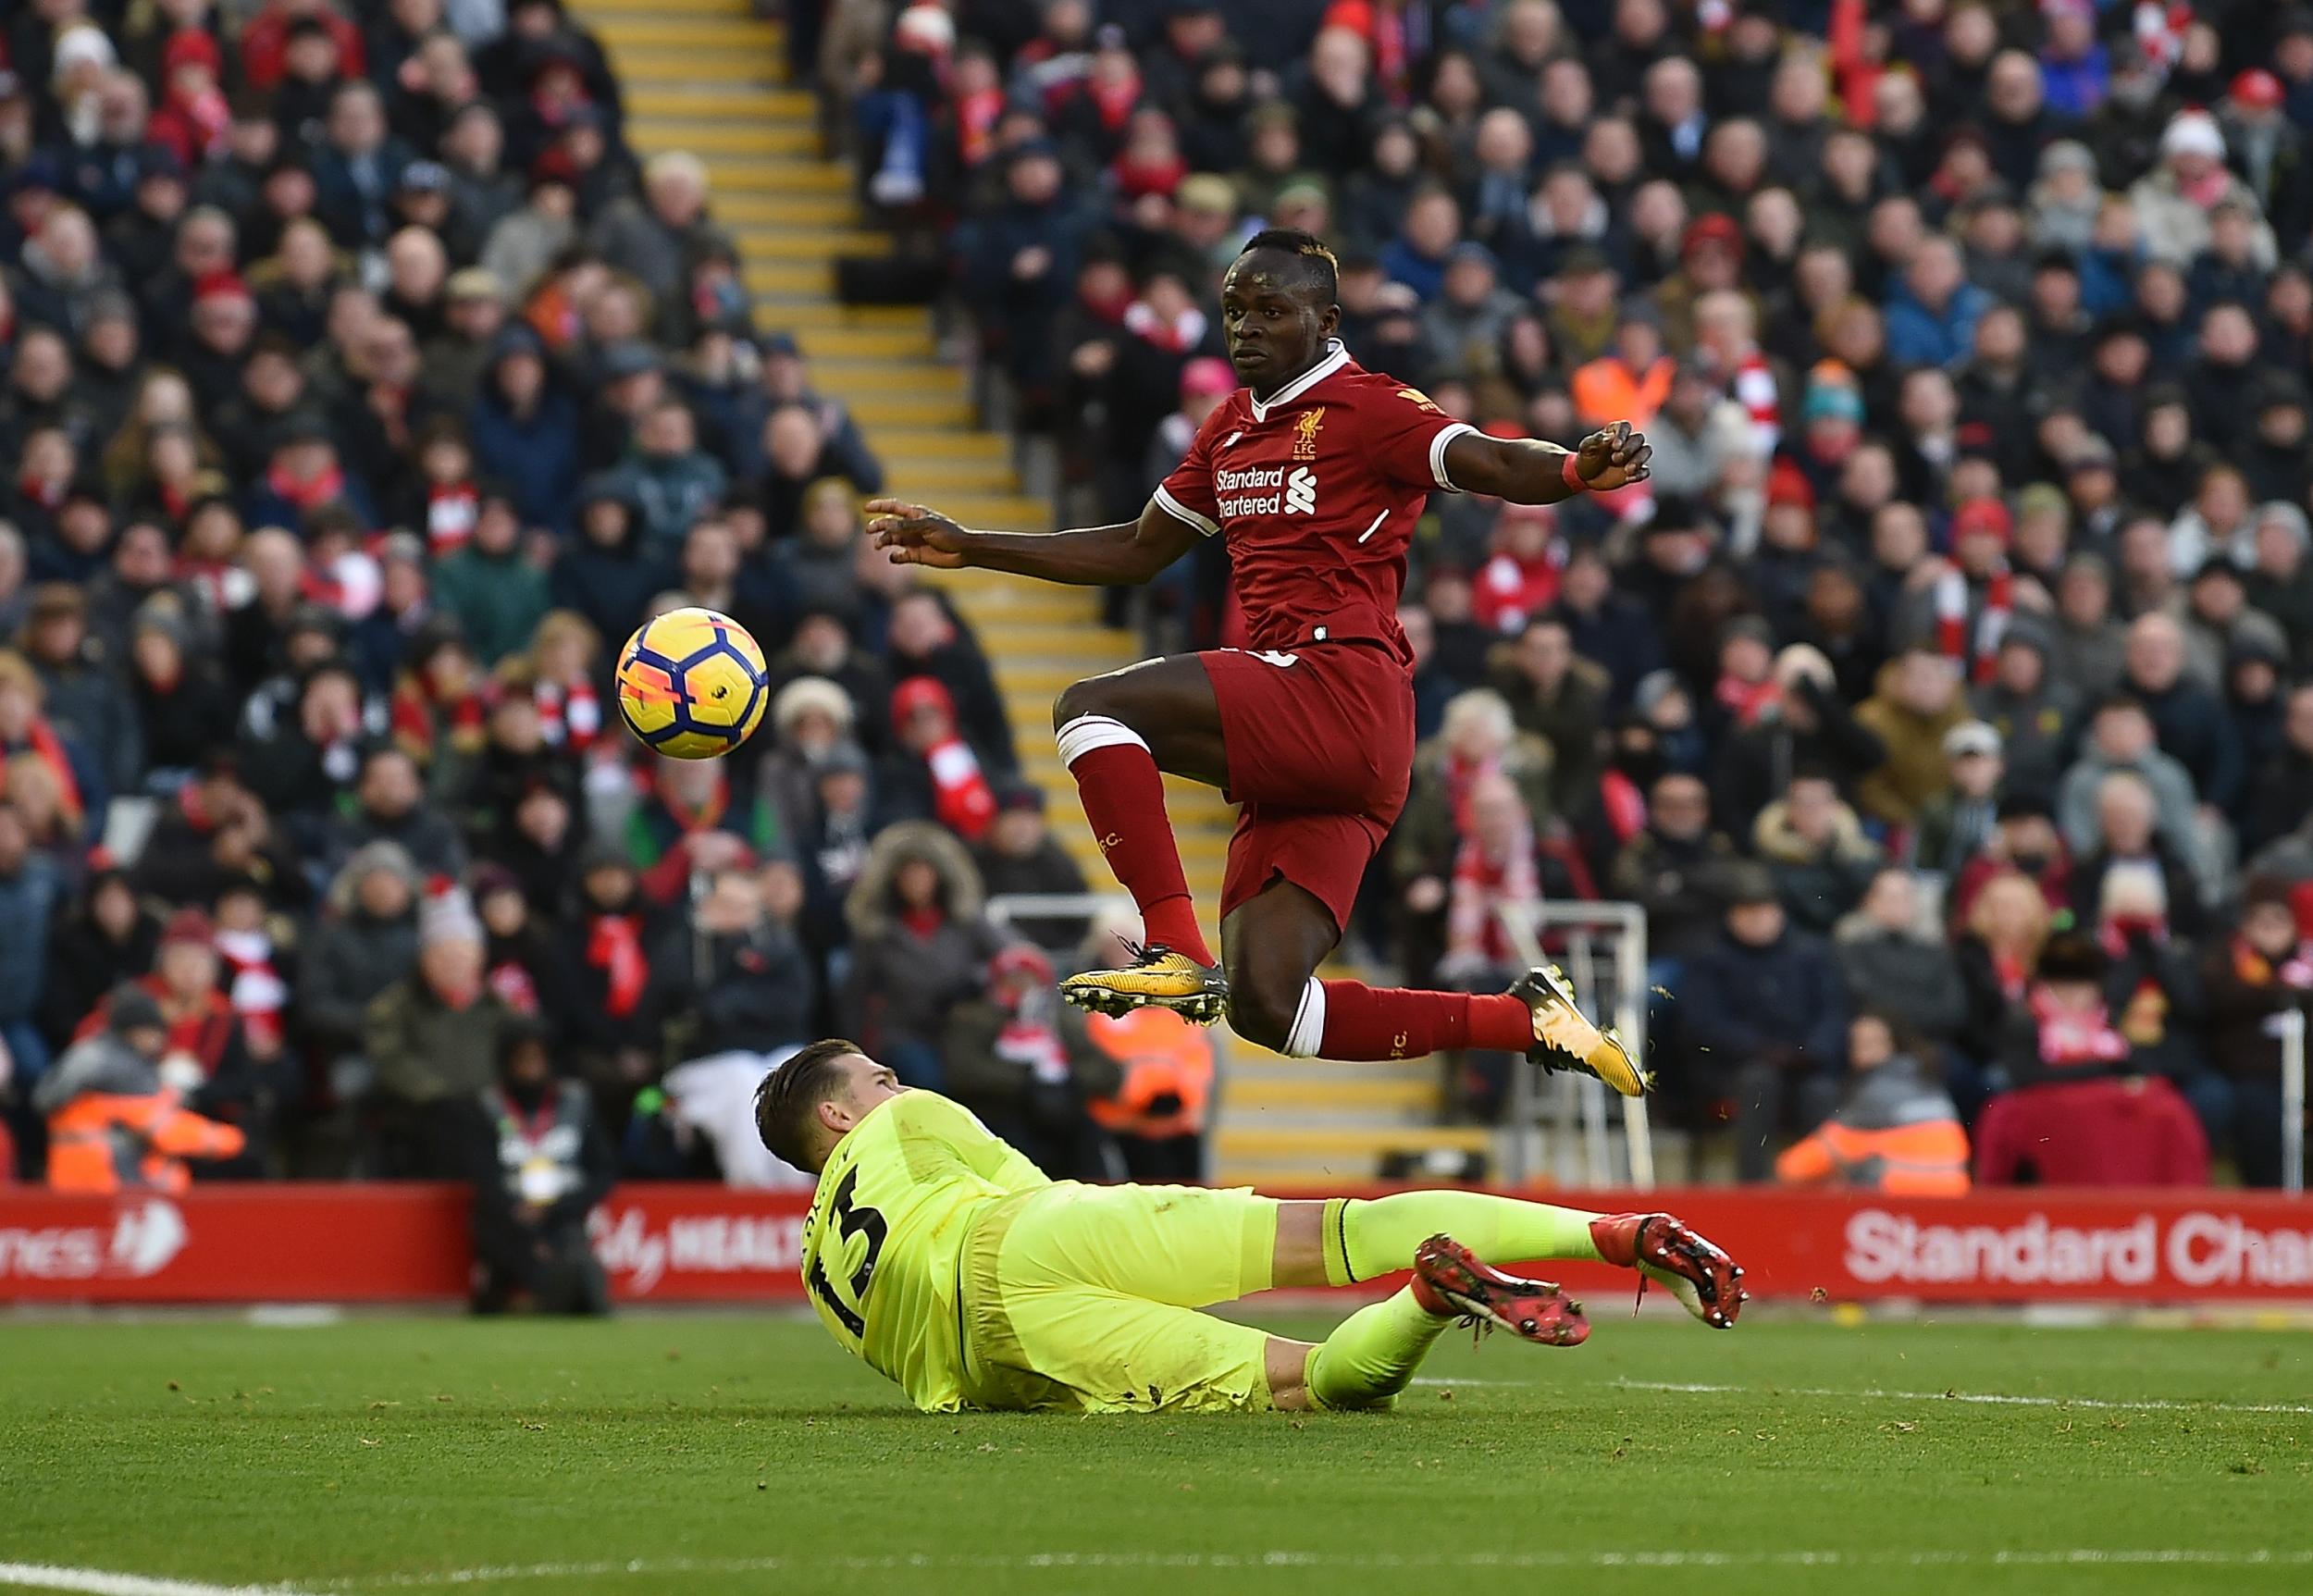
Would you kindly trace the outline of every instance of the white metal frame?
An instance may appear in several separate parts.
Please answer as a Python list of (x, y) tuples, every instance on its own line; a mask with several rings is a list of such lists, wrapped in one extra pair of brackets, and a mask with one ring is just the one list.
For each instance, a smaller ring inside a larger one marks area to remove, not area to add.
[[(1505, 1127), (1505, 1176), (1514, 1182), (1532, 1179), (1543, 1162), (1539, 1145), (1545, 1106), (1551, 1116), (1552, 1174), (1562, 1183), (1601, 1187), (1622, 1184), (1615, 1169), (1607, 1117), (1609, 1098), (1620, 1105), (1629, 1167), (1627, 1183), (1639, 1191), (1652, 1190), (1656, 1181), (1648, 1105), (1644, 1098), (1621, 1098), (1592, 1076), (1559, 1073), (1540, 1081), (1529, 1070), (1514, 1071)], [(1544, 935), (1552, 931), (1565, 933), (1565, 971), (1592, 1017), (1615, 1026), (1639, 1059), (1645, 1060), (1648, 949), (1645, 914), (1638, 905), (1621, 902), (1553, 902), (1517, 900), (1499, 904), (1495, 914), (1520, 961), (1530, 966), (1552, 962), (1544, 951)], [(1602, 935), (1612, 938), (1612, 992), (1601, 985)]]

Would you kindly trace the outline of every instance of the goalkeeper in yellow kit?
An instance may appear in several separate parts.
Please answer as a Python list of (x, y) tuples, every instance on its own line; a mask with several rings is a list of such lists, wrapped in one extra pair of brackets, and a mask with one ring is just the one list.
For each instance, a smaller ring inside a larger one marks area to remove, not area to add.
[[(1720, 1250), (1666, 1214), (1601, 1215), (1467, 1192), (1415, 1192), (1371, 1200), (1279, 1201), (1241, 1190), (1054, 1182), (950, 1099), (900, 1085), (895, 1074), (844, 1040), (810, 1045), (765, 1080), (756, 1097), (757, 1127), (771, 1152), (820, 1178), (803, 1235), (803, 1278), (817, 1314), (841, 1343), (902, 1387), (919, 1408), (1094, 1412), (1387, 1407), (1448, 1323), (1472, 1319), (1544, 1344), (1575, 1345), (1589, 1334), (1579, 1306), (1552, 1283), (1506, 1275), (1480, 1259), (1596, 1258), (1664, 1284), (1706, 1325), (1729, 1329), (1745, 1299), (1739, 1268)], [(1195, 1310), (1270, 1288), (1347, 1284), (1411, 1268), (1412, 1284), (1351, 1316), (1321, 1344), (1294, 1342)]]

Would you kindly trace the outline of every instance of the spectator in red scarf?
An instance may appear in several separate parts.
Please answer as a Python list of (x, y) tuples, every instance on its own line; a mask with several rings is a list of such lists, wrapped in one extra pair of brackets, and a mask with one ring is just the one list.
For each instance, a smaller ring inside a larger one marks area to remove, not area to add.
[(626, 820), (627, 856), (640, 872), (643, 892), (655, 904), (670, 904), (694, 897), (715, 872), (772, 856), (786, 845), (776, 806), (725, 761), (691, 761), (653, 755), (646, 767), (644, 794)]
[[(1437, 966), (1436, 980), (1448, 987), (1471, 991), (1499, 991), (1515, 974), (1519, 961), (1499, 915), (1504, 905), (1532, 903), (1544, 897), (1537, 855), (1534, 827), (1516, 783), (1498, 770), (1477, 776), (1469, 785), (1448, 888), (1445, 950)], [(1460, 1080), (1461, 1107), (1489, 1121), (1499, 1115), (1510, 1072), (1519, 1062), (1509, 1055), (1473, 1052), (1466, 1058)]]
[(601, 704), (594, 685), (602, 641), (588, 619), (569, 610), (555, 610), (543, 616), (534, 632), (526, 661), (531, 682), (531, 695), (538, 711), (544, 738), (548, 745), (580, 757), (590, 751), (603, 728)]
[(1464, 839), (1473, 829), (1473, 797), (1480, 783), (1492, 776), (1507, 777), (1516, 790), (1529, 826), (1542, 826), (1551, 814), (1552, 762), (1550, 747), (1534, 735), (1519, 732), (1501, 694), (1481, 687), (1460, 694), (1446, 705), (1441, 732), (1416, 749), (1407, 803), (1393, 841), (1392, 868), (1398, 884), (1409, 977), (1421, 981), (1445, 948), (1446, 914)]
[(1123, 1083), (1119, 1064), (1092, 1042), (1084, 1015), (1057, 1000), (1054, 964), (1041, 950), (1023, 943), (999, 949), (987, 963), (983, 993), (959, 1002), (948, 1015), (942, 1039), (948, 1092), (1057, 1180), (1111, 1180), (1119, 1156), (1088, 1109), (1089, 1099), (1112, 1094)]
[(885, 761), (878, 789), (892, 813), (935, 820), (968, 842), (978, 843), (995, 820), (996, 806), (992, 786), (977, 754), (959, 729), (954, 700), (945, 685), (931, 676), (912, 676), (900, 683), (893, 692), (891, 714), (897, 746)]
[(231, 117), (225, 95), (219, 86), (223, 56), (214, 37), (195, 26), (176, 32), (165, 46), (162, 56), (163, 97), (147, 128), (147, 139), (166, 149), (187, 167), (196, 167), (226, 147)]
[(650, 949), (661, 941), (661, 916), (642, 893), (637, 872), (619, 849), (599, 842), (579, 855), (568, 912), (559, 918), (554, 954), (545, 976), (542, 1009), (557, 1026), (559, 1045), (570, 1070), (590, 1085), (609, 1124), (623, 1127), (636, 1091), (657, 1073), (663, 1003), (653, 994)]
[(395, 685), (390, 704), (395, 742), (424, 768), (464, 771), (480, 753), (487, 736), (488, 715), (485, 679), (457, 622), (449, 616), (434, 616), (414, 633), (404, 654), (405, 667)]
[(326, 30), (338, 47), (341, 67), (350, 76), (365, 72), (365, 47), (359, 30), (346, 18), (337, 13), (327, 0), (267, 0), (242, 30), (239, 43), (242, 79), (251, 90), (268, 90), (279, 83), (284, 74), (289, 38), (293, 25), (309, 18)]
[(1704, 723), (1715, 737), (1773, 722), (1777, 716), (1784, 698), (1784, 684), (1776, 667), (1773, 628), (1762, 616), (1739, 615), (1728, 622), (1719, 636), (1718, 672)]
[(1473, 577), (1473, 600), (1475, 618), (1490, 631), (1511, 636), (1522, 632), (1528, 619), (1548, 608), (1557, 595), (1565, 550), (1554, 535), (1557, 519), (1552, 507), (1503, 504), (1494, 524), (1490, 554)]
[(78, 740), (51, 724), (44, 712), (44, 691), (35, 669), (19, 653), (0, 650), (0, 796), (4, 796), (28, 767), (38, 767), (45, 775), (43, 804), (56, 812), (56, 821), (77, 837), (95, 805), (101, 806), (106, 792), (102, 773)]
[(268, 464), (242, 508), (250, 522), (306, 531), (310, 516), (325, 506), (344, 504), (364, 526), (375, 526), (378, 518), (366, 487), (346, 470), (341, 462), (336, 439), (326, 420), (311, 414), (292, 414), (276, 425), (268, 439)]

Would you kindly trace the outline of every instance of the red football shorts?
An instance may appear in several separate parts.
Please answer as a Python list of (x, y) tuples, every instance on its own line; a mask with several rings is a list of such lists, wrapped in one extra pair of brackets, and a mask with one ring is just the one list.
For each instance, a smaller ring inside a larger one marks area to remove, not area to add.
[(1345, 927), (1366, 870), (1404, 805), (1415, 743), (1413, 696), (1406, 671), (1379, 645), (1344, 642), (1309, 645), (1291, 652), (1222, 650), (1199, 653), (1218, 700), (1227, 766), (1227, 796), (1243, 806), (1230, 845), (1220, 908), (1223, 917), (1281, 876), (1324, 901), (1339, 928)]

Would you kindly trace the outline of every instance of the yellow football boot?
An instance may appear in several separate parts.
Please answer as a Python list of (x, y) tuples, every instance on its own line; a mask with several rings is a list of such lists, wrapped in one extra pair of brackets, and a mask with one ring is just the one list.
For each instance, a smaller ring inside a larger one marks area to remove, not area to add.
[(1652, 1087), (1651, 1074), (1642, 1070), (1615, 1030), (1600, 1027), (1581, 1012), (1562, 972), (1555, 965), (1533, 968), (1509, 988), (1509, 994), (1521, 999), (1531, 1009), (1536, 1047), (1528, 1053), (1529, 1059), (1549, 1070), (1577, 1070), (1592, 1075), (1624, 1096), (1640, 1096)]

